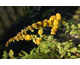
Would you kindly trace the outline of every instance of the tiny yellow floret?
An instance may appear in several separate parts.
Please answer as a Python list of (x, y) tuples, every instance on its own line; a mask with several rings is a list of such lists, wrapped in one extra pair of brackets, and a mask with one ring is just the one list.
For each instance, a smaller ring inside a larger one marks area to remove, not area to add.
[(43, 32), (42, 30), (38, 30), (38, 34), (40, 35), (44, 33)]
[(37, 23), (33, 23), (32, 26), (32, 28), (36, 28), (37, 27)]
[(50, 27), (52, 25), (52, 21), (50, 20), (48, 20), (47, 23), (48, 23), (48, 27)]
[(66, 21), (61, 22), (64, 24), (65, 22)]
[(30, 35), (27, 34), (25, 37), (25, 40), (29, 41), (30, 39), (31, 41)]
[(53, 15), (48, 19), (52, 21), (55, 20), (56, 16), (54, 15)]
[(61, 14), (57, 13), (56, 15), (56, 19), (60, 21), (61, 21)]
[(53, 24), (54, 26), (59, 24), (59, 22), (56, 18), (53, 22)]

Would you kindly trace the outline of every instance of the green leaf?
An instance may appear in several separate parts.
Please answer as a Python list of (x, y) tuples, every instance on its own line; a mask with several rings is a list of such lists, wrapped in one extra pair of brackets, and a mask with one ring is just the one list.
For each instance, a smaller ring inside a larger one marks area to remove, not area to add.
[(33, 38), (33, 42), (35, 42), (35, 38)]
[(80, 31), (79, 29), (77, 34), (80, 38)]
[(77, 26), (74, 24), (72, 24), (71, 27), (73, 29), (77, 29)]
[(78, 28), (80, 28), (80, 22), (78, 25)]
[(68, 57), (72, 56), (70, 55), (72, 54), (68, 52)]
[(78, 51), (76, 47), (72, 48), (71, 47), (70, 52), (77, 52)]
[(69, 25), (67, 25), (66, 28), (66, 32), (69, 32), (71, 30)]
[(7, 59), (8, 58), (8, 54), (6, 50), (5, 51), (4, 49), (3, 53), (2, 57), (3, 55), (2, 59)]
[(73, 55), (69, 58), (74, 59), (78, 56)]
[(28, 57), (25, 56), (21, 57), (21, 59), (28, 59), (26, 58)]
[(61, 36), (59, 37), (64, 37), (65, 33), (61, 33), (57, 35)]
[(26, 52), (22, 50), (21, 51), (26, 57), (28, 55), (27, 52)]
[(48, 37), (48, 40), (53, 40), (53, 37), (55, 36), (51, 35)]
[(20, 56), (25, 56), (21, 53), (17, 54)]
[(77, 30), (73, 30), (69, 33), (72, 34), (77, 34), (79, 32)]
[(79, 55), (80, 54), (80, 50), (78, 50)]
[(64, 52), (64, 48), (62, 47), (60, 47), (59, 52), (61, 54), (65, 53)]
[(12, 49), (10, 49), (9, 54), (10, 57), (13, 57), (14, 53)]
[(60, 50), (61, 45), (59, 42), (57, 45), (57, 46)]

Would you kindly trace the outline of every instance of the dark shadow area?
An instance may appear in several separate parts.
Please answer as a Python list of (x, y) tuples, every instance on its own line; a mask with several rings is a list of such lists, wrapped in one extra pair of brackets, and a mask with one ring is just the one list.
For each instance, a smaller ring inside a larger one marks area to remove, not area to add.
[[(4, 35), (3, 35), (1, 40), (0, 41), (1, 44), (4, 48), (6, 43), (12, 36), (13, 38), (16, 34), (29, 25), (33, 24), (32, 23), (33, 18), (35, 21), (35, 22), (44, 20), (45, 18), (48, 19), (50, 19), (48, 18), (52, 15), (56, 15), (54, 14), (59, 13), (61, 14), (64, 19), (65, 17), (65, 20), (68, 20), (72, 18), (72, 17), (75, 13), (75, 11), (79, 8), (76, 6), (40, 6), (42, 7), (37, 7), (37, 9), (31, 11), (34, 13), (31, 15), (28, 14), (27, 16), (21, 17), (16, 21), (20, 22), (17, 24), (12, 24), (11, 26)], [(37, 45), (35, 45), (32, 41), (28, 42), (24, 41), (21, 41), (17, 42), (12, 43), (14, 42), (12, 42), (7, 49), (7, 51), (8, 53), (11, 48), (14, 52), (16, 57), (17, 55), (18, 57), (18, 53), (22, 50), (27, 51), (25, 52), (30, 53), (31, 50), (35, 47), (37, 47)], [(59, 36), (57, 34), (64, 32), (65, 31), (59, 30), (58, 30), (56, 36), (55, 34), (55, 38), (59, 38)], [(1, 55), (2, 53), (3, 49), (0, 53)], [(1, 56), (0, 56), (1, 59), (3, 57)], [(30, 9), (32, 8), (31, 6)], [(44, 13), (46, 14), (43, 14)]]

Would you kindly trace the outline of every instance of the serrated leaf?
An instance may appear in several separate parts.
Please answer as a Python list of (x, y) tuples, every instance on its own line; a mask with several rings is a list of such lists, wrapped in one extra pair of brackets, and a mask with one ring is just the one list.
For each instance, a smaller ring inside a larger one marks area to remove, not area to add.
[(50, 40), (52, 40), (54, 36), (52, 35), (51, 35), (47, 38)]
[(78, 51), (76, 47), (72, 48), (71, 47), (70, 52), (77, 52)]
[(75, 30), (73, 30), (69, 33), (72, 34), (77, 34), (79, 32)]
[(62, 47), (60, 47), (59, 52), (61, 54), (65, 53), (64, 52), (64, 48)]
[(57, 45), (57, 46), (60, 50), (61, 45), (59, 42)]
[(68, 50), (70, 46), (70, 44), (66, 44), (64, 47), (64, 50)]
[(74, 24), (72, 24), (71, 27), (73, 29), (77, 29), (77, 26)]
[(13, 57), (14, 53), (12, 49), (10, 49), (9, 54), (10, 57)]
[(68, 26), (70, 25), (66, 26), (66, 32), (69, 32), (70, 30), (70, 26)]
[(78, 28), (80, 28), (80, 22), (78, 25)]

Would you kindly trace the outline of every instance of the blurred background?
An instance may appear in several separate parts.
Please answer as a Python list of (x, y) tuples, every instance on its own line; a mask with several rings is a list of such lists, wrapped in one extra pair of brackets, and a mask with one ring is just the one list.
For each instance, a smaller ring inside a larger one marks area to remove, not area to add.
[(14, 36), (19, 32), (22, 30), (20, 29), (23, 29), (29, 25), (30, 25), (35, 22), (39, 21), (43, 21), (45, 19), (50, 19), (48, 18), (52, 15), (56, 15), (54, 14), (59, 13), (62, 15), (62, 19), (63, 17), (66, 21), (70, 20), (74, 20), (76, 23), (80, 23), (80, 6), (0, 6), (0, 57), (2, 55), (2, 51), (5, 49), (2, 49), (2, 46), (5, 47), (5, 44), (8, 39)]

